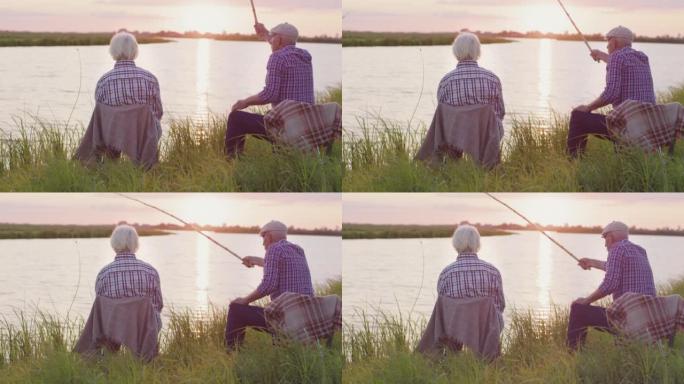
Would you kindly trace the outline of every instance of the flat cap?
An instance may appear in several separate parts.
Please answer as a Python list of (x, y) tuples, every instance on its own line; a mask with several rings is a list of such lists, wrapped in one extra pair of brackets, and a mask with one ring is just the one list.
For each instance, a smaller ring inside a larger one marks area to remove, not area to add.
[(298, 37), (298, 31), (296, 27), (288, 23), (281, 23), (272, 28), (270, 31), (271, 34), (277, 34), (295, 39), (295, 41)]
[(287, 233), (288, 229), (286, 225), (281, 222), (276, 220), (273, 220), (262, 226), (260, 230), (259, 235), (263, 236), (265, 233), (270, 232), (282, 232)]
[(606, 38), (621, 38), (631, 41), (629, 42), (633, 41), (635, 36), (631, 30), (623, 26), (619, 26), (612, 29), (606, 34)]
[(606, 235), (607, 233), (612, 232), (627, 232), (628, 234), (629, 228), (626, 224), (618, 221), (614, 221), (605, 226), (602, 232), (602, 237)]

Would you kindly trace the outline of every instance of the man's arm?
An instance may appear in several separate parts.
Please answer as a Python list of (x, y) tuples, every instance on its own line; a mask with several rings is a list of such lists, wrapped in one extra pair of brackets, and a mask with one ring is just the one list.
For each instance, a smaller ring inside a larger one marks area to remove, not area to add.
[(602, 283), (593, 293), (586, 297), (575, 300), (575, 303), (584, 304), (590, 304), (614, 292), (618, 287), (620, 282), (620, 278), (619, 274), (621, 270), (621, 262), (622, 258), (614, 247), (609, 253), (607, 261), (601, 265), (601, 262), (597, 260), (591, 260), (597, 262), (597, 266), (603, 266), (603, 269), (607, 272)]
[[(247, 296), (235, 299), (230, 303), (243, 304), (248, 304), (265, 296), (275, 291), (278, 281), (278, 263), (276, 255), (272, 252), (267, 252), (266, 256), (261, 264), (264, 268), (264, 272), (262, 280), (259, 286)], [(244, 258), (243, 264), (248, 263), (258, 266), (261, 258), (251, 256)]]
[(263, 105), (269, 102), (262, 100), (260, 94), (256, 94), (247, 98), (239, 100), (231, 107), (231, 112), (244, 109), (256, 105)]
[(579, 260), (578, 265), (580, 265), (583, 269), (587, 270), (591, 268), (594, 268), (599, 269), (605, 271), (605, 266), (606, 262), (600, 260), (585, 258), (583, 258)]
[(607, 62), (606, 82), (606, 86), (601, 95), (589, 104), (577, 107), (574, 109), (583, 112), (590, 112), (596, 109), (609, 105), (618, 99), (620, 91), (621, 81), (619, 70), (621, 60), (619, 56), (614, 56), (611, 58), (603, 52), (598, 51), (602, 55), (595, 56)]

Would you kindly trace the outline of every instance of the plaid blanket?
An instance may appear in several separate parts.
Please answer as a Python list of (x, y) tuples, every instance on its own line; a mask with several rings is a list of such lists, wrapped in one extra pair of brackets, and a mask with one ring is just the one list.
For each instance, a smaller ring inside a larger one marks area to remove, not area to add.
[(306, 343), (316, 342), (318, 339), (331, 337), (336, 329), (341, 329), (342, 321), (342, 304), (340, 298), (335, 295), (317, 297), (286, 292), (270, 303), (263, 309), (267, 324), (277, 333), (280, 333), (299, 341)]
[(611, 111), (606, 117), (609, 133), (621, 143), (638, 146), (647, 151), (655, 151), (665, 145), (669, 145), (684, 132), (684, 107), (678, 103), (671, 103), (660, 105), (640, 102), (632, 100), (627, 100)]
[(342, 126), (341, 108), (337, 103), (311, 104), (290, 100), (285, 100), (269, 111), (264, 117), (264, 121), (267, 135), (275, 142), (298, 148), (307, 151), (315, 150), (320, 146), (328, 145), (341, 136)]
[(621, 334), (629, 338), (652, 343), (673, 336), (678, 329), (684, 328), (684, 299), (678, 295), (672, 295), (664, 297), (660, 297), (630, 293), (625, 293), (608, 307), (606, 312), (609, 323)]

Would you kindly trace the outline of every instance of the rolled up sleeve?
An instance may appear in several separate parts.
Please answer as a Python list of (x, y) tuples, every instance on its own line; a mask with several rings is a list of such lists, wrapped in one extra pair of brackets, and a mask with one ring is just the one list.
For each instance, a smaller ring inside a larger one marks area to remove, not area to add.
[(256, 289), (258, 293), (264, 296), (271, 294), (276, 290), (278, 281), (278, 255), (277, 251), (268, 250), (266, 254), (264, 264), (264, 272), (262, 280), (260, 284)]
[(272, 55), (269, 59), (267, 66), (267, 72), (264, 89), (259, 94), (260, 99), (265, 102), (273, 102), (277, 101), (277, 98), (281, 84), (282, 68), (283, 64), (281, 59), (274, 55)]

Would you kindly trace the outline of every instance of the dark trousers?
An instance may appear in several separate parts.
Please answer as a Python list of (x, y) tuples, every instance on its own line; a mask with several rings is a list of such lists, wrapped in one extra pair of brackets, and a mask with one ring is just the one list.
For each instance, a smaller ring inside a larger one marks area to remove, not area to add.
[(594, 327), (599, 330), (614, 333), (608, 322), (605, 308), (597, 306), (577, 304), (572, 304), (571, 308), (567, 334), (566, 343), (571, 350), (576, 350), (583, 345), (585, 341), (588, 327)]
[(227, 128), (225, 138), (225, 153), (228, 158), (233, 158), (243, 152), (245, 139), (246, 135), (252, 135), (258, 138), (270, 141), (266, 133), (263, 115), (255, 114), (242, 111), (234, 111), (229, 114), (227, 124)]
[(608, 132), (605, 115), (576, 111), (572, 111), (569, 126), (569, 131), (567, 141), (567, 151), (570, 156), (575, 158), (582, 154), (586, 148), (587, 136), (591, 134), (595, 135), (600, 138), (612, 140)]
[(264, 316), (264, 310), (262, 307), (239, 304), (230, 304), (227, 319), (227, 323), (225, 331), (225, 343), (226, 347), (229, 351), (233, 350), (243, 342), (245, 335), (245, 331), (247, 327), (251, 327), (261, 331), (270, 332)]

